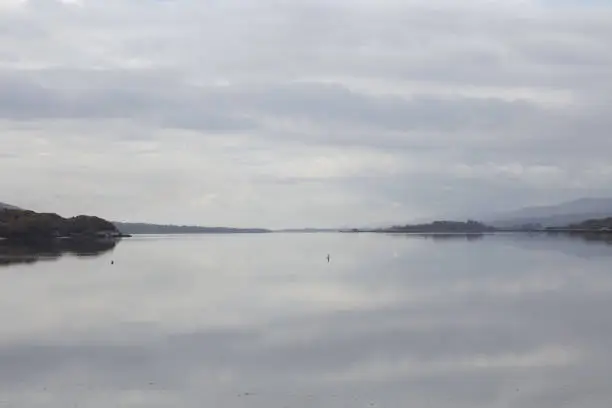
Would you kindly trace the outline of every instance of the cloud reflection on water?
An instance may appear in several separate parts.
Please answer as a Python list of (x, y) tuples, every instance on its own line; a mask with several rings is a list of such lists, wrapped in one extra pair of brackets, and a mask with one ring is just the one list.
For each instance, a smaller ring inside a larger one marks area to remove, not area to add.
[[(47, 273), (34, 276), (7, 269), (0, 297), (0, 395), (15, 406), (119, 406), (320, 407), (362, 406), (509, 407), (603, 406), (612, 402), (606, 379), (612, 374), (612, 356), (607, 343), (612, 331), (612, 320), (605, 316), (612, 305), (612, 282), (604, 257), (585, 257), (563, 251), (566, 243), (543, 237), (540, 250), (527, 249), (529, 238), (514, 236), (487, 236), (477, 241), (424, 239), (417, 237), (392, 238), (379, 235), (323, 234), (317, 235), (217, 236), (174, 238), (143, 238), (127, 241), (115, 249), (115, 268), (98, 258), (76, 264), (65, 257), (60, 262), (31, 265)], [(573, 247), (586, 248), (585, 241), (572, 240)], [(331, 264), (323, 258), (331, 251)]]

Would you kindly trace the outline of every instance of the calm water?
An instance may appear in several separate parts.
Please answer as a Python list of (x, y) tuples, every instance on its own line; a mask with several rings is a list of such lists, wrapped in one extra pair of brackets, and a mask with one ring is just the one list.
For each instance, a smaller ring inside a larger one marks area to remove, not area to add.
[(612, 245), (567, 237), (492, 236), (479, 239), (340, 234), (277, 234), (132, 238), (117, 245), (74, 249), (64, 256), (56, 247), (35, 251), (25, 248), (0, 248), (0, 407), (211, 407), (215, 408), (354, 407), (499, 407), (608, 407), (612, 405)]

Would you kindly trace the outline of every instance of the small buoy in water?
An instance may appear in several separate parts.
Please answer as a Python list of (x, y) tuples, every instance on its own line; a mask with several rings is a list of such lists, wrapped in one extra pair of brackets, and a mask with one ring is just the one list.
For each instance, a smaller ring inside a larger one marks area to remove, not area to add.
[(111, 260), (111, 265), (115, 264), (114, 263), (114, 259), (112, 262)]

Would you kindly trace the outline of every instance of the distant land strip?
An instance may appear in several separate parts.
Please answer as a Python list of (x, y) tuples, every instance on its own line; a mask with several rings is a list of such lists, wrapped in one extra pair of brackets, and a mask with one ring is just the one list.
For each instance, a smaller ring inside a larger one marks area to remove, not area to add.
[(117, 229), (126, 234), (211, 234), (224, 234), (247, 233), (268, 233), (273, 231), (268, 229), (258, 228), (243, 228), (221, 227), (188, 226), (186, 225), (172, 225), (141, 223), (118, 222), (113, 222)]

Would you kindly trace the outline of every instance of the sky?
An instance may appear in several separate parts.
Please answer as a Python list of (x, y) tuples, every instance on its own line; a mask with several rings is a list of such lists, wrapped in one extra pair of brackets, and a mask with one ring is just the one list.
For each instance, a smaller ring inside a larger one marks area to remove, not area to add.
[(0, 201), (39, 211), (57, 212), (63, 215), (95, 214), (112, 220), (253, 227), (349, 226), (399, 222), (435, 217), (475, 215), (590, 196), (612, 196), (612, 148), (610, 107), (612, 86), (612, 1), (503, 0), (209, 0), (0, 0)]

